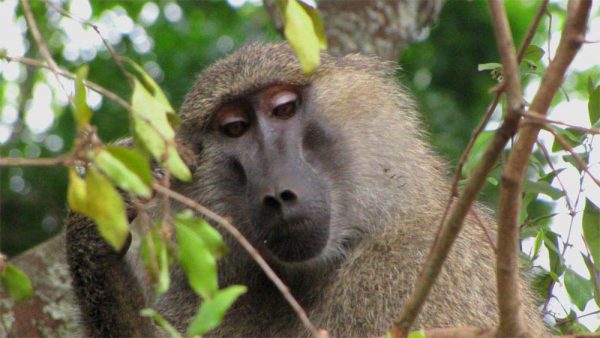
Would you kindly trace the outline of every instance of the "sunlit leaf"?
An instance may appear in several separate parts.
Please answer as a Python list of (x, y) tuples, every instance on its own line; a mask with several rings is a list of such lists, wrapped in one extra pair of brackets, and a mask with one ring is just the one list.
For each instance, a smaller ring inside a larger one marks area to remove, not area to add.
[(483, 64), (478, 64), (478, 71), (484, 71), (489, 70), (500, 69), (502, 68), (502, 64), (500, 63), (485, 63)]
[(422, 329), (418, 331), (415, 331), (411, 332), (408, 336), (408, 338), (426, 338), (426, 335), (424, 330)]
[(532, 44), (528, 46), (524, 54), (523, 55), (523, 59), (534, 61), (538, 61), (542, 58), (545, 53), (543, 49), (538, 46)]
[(168, 118), (172, 127), (175, 128), (178, 126), (179, 122), (178, 116), (164, 93), (160, 87), (148, 73), (140, 66), (132, 60), (128, 58), (124, 58), (135, 70), (141, 83), (145, 86), (149, 93), (156, 98), (163, 107), (168, 115)]
[(74, 100), (75, 106), (75, 118), (77, 122), (78, 130), (81, 130), (86, 127), (89, 123), (91, 119), (92, 113), (86, 102), (86, 90), (85, 86), (83, 82), (87, 77), (88, 71), (88, 66), (84, 65), (76, 71), (75, 88), (75, 96)]
[(247, 291), (246, 286), (237, 285), (233, 285), (217, 292), (212, 299), (208, 299), (203, 301), (196, 316), (192, 321), (188, 328), (188, 336), (201, 335), (206, 333), (218, 326), (227, 311), (233, 304), (237, 298)]
[(141, 252), (142, 258), (151, 278), (156, 284), (156, 293), (159, 295), (167, 291), (170, 285), (169, 268), (171, 258), (171, 254), (169, 248), (161, 236), (157, 233), (157, 229), (154, 228), (147, 232), (142, 241)]
[(543, 242), (544, 235), (544, 231), (541, 229), (540, 229), (537, 234), (535, 239), (533, 251), (533, 259), (537, 258), (540, 249)]
[(196, 232), (186, 225), (176, 222), (175, 224), (177, 241), (179, 245), (178, 259), (182, 267), (186, 271), (191, 288), (204, 299), (208, 299), (212, 297), (218, 289), (217, 270), (216, 259), (204, 241)]
[(12, 264), (7, 262), (5, 266), (4, 271), (0, 273), (0, 282), (7, 293), (15, 300), (20, 301), (30, 298), (32, 296), (33, 292), (30, 280), (27, 276), (23, 271)]
[(589, 97), (588, 104), (588, 110), (590, 122), (593, 126), (596, 122), (600, 120), (600, 86), (597, 86), (592, 92)]
[(85, 214), (84, 211), (87, 211), (87, 187), (85, 181), (79, 176), (74, 168), (69, 168), (69, 183), (67, 193), (67, 200), (68, 204), (72, 210)]
[(93, 160), (99, 168), (121, 188), (143, 197), (151, 197), (152, 173), (147, 159), (135, 150), (116, 146), (109, 146), (104, 149), (102, 149), (93, 155)]
[(188, 227), (201, 237), (204, 242), (213, 255), (220, 257), (227, 253), (227, 248), (224, 243), (221, 234), (204, 220), (195, 216), (191, 210), (186, 210), (174, 216), (177, 223), (186, 225)]
[(583, 235), (595, 266), (600, 271), (600, 210), (591, 200), (587, 199), (583, 214), (582, 226), (583, 228)]
[(70, 180), (68, 194), (68, 201), (70, 206), (73, 210), (89, 217), (97, 224), (99, 232), (114, 249), (120, 250), (128, 237), (129, 231), (129, 226), (127, 218), (125, 205), (121, 196), (111, 182), (96, 169), (93, 167), (87, 169), (85, 180), (81, 180), (71, 168)]
[(159, 326), (165, 330), (168, 335), (172, 338), (183, 338), (181, 334), (177, 330), (161, 315), (153, 309), (149, 308), (145, 308), (140, 311), (140, 315), (143, 316), (152, 318)]
[(565, 287), (568, 293), (571, 300), (579, 309), (579, 310), (583, 311), (587, 303), (592, 297), (592, 286), (589, 281), (570, 269), (566, 269), (564, 276)]
[(160, 100), (155, 97), (136, 79), (134, 82), (134, 89), (132, 99), (132, 104), (134, 111), (132, 115), (136, 140), (140, 141), (144, 143), (144, 148), (148, 150), (158, 162), (165, 166), (174, 176), (182, 180), (187, 181), (191, 180), (191, 173), (177, 152), (174, 143), (174, 132), (167, 118), (167, 113), (170, 108), (165, 106)]
[(309, 5), (303, 1), (299, 1), (299, 3), (310, 17), (312, 21), (314, 30), (317, 36), (319, 43), (320, 49), (327, 49), (327, 39), (326, 37), (324, 23), (321, 15), (317, 9)]
[(310, 74), (314, 72), (320, 63), (320, 42), (314, 27), (313, 21), (310, 16), (303, 7), (299, 4), (297, 0), (288, 0), (285, 9), (285, 20), (284, 33), (287, 40), (296, 52), (302, 68), (305, 73)]

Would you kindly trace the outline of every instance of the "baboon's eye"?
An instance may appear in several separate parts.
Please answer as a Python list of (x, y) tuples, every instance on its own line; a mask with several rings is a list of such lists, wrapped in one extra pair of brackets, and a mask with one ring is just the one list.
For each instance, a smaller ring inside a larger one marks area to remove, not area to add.
[(232, 104), (223, 107), (218, 111), (215, 120), (215, 127), (227, 136), (233, 138), (242, 136), (246, 132), (250, 125), (249, 118), (247, 111), (241, 106)]
[(244, 134), (247, 129), (249, 124), (245, 121), (241, 120), (239, 121), (235, 121), (227, 123), (221, 126), (221, 129), (223, 133), (230, 137), (238, 137)]
[(287, 119), (291, 117), (296, 113), (298, 98), (297, 94), (291, 91), (284, 90), (274, 96), (272, 100), (272, 104), (274, 108), (272, 110), (272, 116), (282, 119)]

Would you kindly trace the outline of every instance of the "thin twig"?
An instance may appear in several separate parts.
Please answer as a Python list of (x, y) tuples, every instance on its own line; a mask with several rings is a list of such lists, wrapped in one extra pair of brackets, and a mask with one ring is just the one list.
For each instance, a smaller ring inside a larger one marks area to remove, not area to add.
[(555, 124), (564, 126), (571, 129), (579, 131), (584, 133), (596, 135), (600, 135), (600, 130), (598, 129), (588, 128), (572, 125), (564, 122), (548, 119), (544, 116), (537, 113), (533, 111), (529, 111), (521, 113), (525, 117), (535, 120), (536, 122), (548, 124)]
[(91, 28), (95, 31), (102, 41), (105, 47), (106, 47), (115, 63), (127, 79), (131, 82), (133, 81), (133, 76), (127, 71), (122, 62), (120, 56), (116, 52), (112, 46), (108, 42), (101, 33), (98, 26), (88, 20), (78, 17), (66, 10), (62, 8), (47, 0), (42, 0), (46, 5), (52, 8), (62, 15), (77, 21)]
[(171, 198), (193, 209), (219, 224), (236, 239), (262, 269), (266, 275), (275, 285), (296, 313), (306, 328), (316, 337), (321, 337), (321, 334), (312, 323), (304, 310), (290, 292), (289, 289), (271, 268), (261, 255), (243, 235), (226, 219), (215, 213), (204, 206), (189, 198), (176, 192), (164, 187), (154, 182), (153, 186), (154, 190)]
[[(477, 138), (485, 128), (494, 112), (498, 104), (505, 87), (503, 82), (494, 90), (495, 95), (480, 123), (473, 133), (468, 143), (459, 160), (452, 183), (450, 191), (450, 195), (440, 223), (440, 228), (445, 221), (451, 205), (454, 200), (454, 198), (458, 196), (458, 186), (462, 173), (463, 168), (474, 145)], [(543, 0), (536, 14), (527, 31), (526, 35), (519, 48), (517, 59), (519, 63), (522, 61), (523, 57), (533, 38), (543, 16), (547, 11), (547, 7), (549, 0)], [(433, 243), (437, 242), (437, 235), (436, 239)]]
[(567, 207), (569, 210), (570, 214), (574, 214), (575, 212), (572, 202), (571, 202), (566, 190), (565, 186), (559, 176), (558, 172), (555, 168), (553, 164), (553, 162), (549, 153), (547, 149), (543, 144), (543, 143), (538, 140), (536, 140), (536, 145), (541, 149), (542, 153), (555, 176), (564, 194)]
[[(126, 109), (131, 111), (131, 106), (129, 103), (113, 92), (93, 82), (88, 80), (84, 80), (84, 85), (89, 88), (108, 98), (112, 100)], [(16, 62), (27, 65), (45, 69), (52, 70), (52, 68), (46, 63), (35, 59), (24, 57), (4, 55), (0, 57), (5, 59), (10, 62)], [(64, 77), (74, 80), (76, 77), (76, 75), (61, 68), (57, 68), (57, 74)]]
[(555, 140), (559, 142), (563, 148), (570, 153), (577, 163), (579, 167), (579, 169), (585, 171), (592, 180), (600, 187), (600, 180), (590, 173), (588, 167), (581, 157), (573, 150), (569, 144), (555, 129), (550, 126), (546, 125), (540, 126), (545, 130), (553, 134)]
[(13, 158), (9, 157), (5, 158), (0, 158), (0, 166), (46, 166), (69, 165), (72, 160), (70, 154), (51, 158)]
[(482, 220), (481, 219), (477, 211), (473, 209), (470, 210), (470, 211), (472, 215), (475, 219), (478, 225), (483, 232), (485, 236), (488, 243), (495, 253), (496, 253), (497, 250), (492, 237), (489, 231)]
[[(520, 96), (520, 89), (516, 91), (513, 86), (520, 88), (519, 82), (518, 64), (506, 15), (502, 9), (502, 3), (495, 3), (491, 0), (490, 5), (494, 13), (492, 17), (496, 20), (495, 27), (499, 42), (503, 49), (508, 48), (509, 51), (501, 52), (505, 77), (506, 89), (510, 97), (509, 108), (502, 124), (496, 131), (488, 147), (472, 173), (462, 193), (452, 205), (447, 218), (441, 228), (440, 232), (435, 241), (423, 266), (418, 279), (415, 284), (415, 289), (402, 308), (401, 312), (391, 331), (393, 337), (407, 337), (410, 328), (415, 321), (441, 270), (443, 264), (449, 252), (463, 225), (464, 220), (475, 200), (482, 188), (489, 173), (495, 165), (508, 142), (516, 132), (520, 118), (521, 101), (513, 96)], [(496, 14), (498, 7), (500, 7), (500, 13)]]
[[(522, 185), (529, 158), (541, 126), (535, 123), (524, 123), (520, 129), (519, 136), (503, 170), (499, 206), (497, 272), (497, 292), (500, 321), (498, 332), (498, 337), (528, 337), (521, 314), (521, 308), (518, 260), (519, 240), (519, 231), (518, 220), (520, 208)], [(553, 61), (549, 65), (541, 84), (531, 104), (531, 110), (546, 115), (552, 100), (560, 86), (567, 68), (575, 56), (584, 39), (591, 1), (570, 1), (565, 25), (557, 51)]]
[(31, 33), (38, 46), (40, 52), (47, 63), (50, 69), (56, 78), (58, 84), (62, 89), (65, 93), (71, 102), (72, 100), (71, 96), (64, 86), (60, 81), (57, 63), (56, 63), (48, 49), (46, 44), (40, 32), (35, 19), (30, 5), (28, 0), (20, 0), (27, 23)]

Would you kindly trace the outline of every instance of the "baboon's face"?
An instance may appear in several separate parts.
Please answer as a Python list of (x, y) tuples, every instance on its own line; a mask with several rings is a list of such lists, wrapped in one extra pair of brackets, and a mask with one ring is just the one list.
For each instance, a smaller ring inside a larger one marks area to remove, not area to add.
[(234, 220), (246, 224), (243, 232), (257, 245), (280, 262), (297, 262), (306, 261), (319, 256), (330, 242), (332, 217), (332, 190), (336, 185), (329, 179), (336, 176), (342, 154), (337, 147), (337, 137), (319, 113), (312, 110), (310, 88), (287, 85), (271, 85), (244, 97), (233, 99), (220, 106), (211, 117), (208, 134), (211, 145), (225, 163), (222, 174), (239, 195), (227, 208), (234, 214), (245, 214), (252, 221)]

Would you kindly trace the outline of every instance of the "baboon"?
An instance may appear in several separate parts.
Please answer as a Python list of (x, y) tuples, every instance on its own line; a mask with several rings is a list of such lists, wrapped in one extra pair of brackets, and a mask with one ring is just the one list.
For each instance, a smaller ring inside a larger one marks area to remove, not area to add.
[[(381, 336), (389, 329), (411, 290), (436, 233), (448, 195), (447, 166), (424, 141), (424, 129), (417, 116), (415, 105), (406, 90), (396, 83), (394, 65), (371, 57), (356, 55), (335, 58), (323, 53), (320, 68), (310, 76), (303, 74), (298, 61), (288, 44), (254, 44), (248, 45), (208, 68), (201, 74), (180, 109), (181, 123), (177, 136), (178, 143), (187, 149), (192, 159), (193, 183), (173, 182), (173, 188), (231, 219), (278, 273), (318, 327), (327, 329), (333, 337)], [(67, 251), (83, 322), (89, 336), (152, 336), (160, 334), (148, 320), (137, 315), (149, 302), (123, 252), (114, 252), (98, 235), (94, 226), (82, 217), (74, 216), (67, 229)], [(465, 325), (491, 327), (497, 323), (494, 253), (474, 219), (469, 218), (418, 321), (417, 326), (442, 327)], [(230, 251), (219, 263), (219, 285), (244, 284), (250, 289), (236, 303), (218, 328), (208, 335), (224, 337), (291, 337), (309, 335), (271, 282), (238, 243), (225, 235)], [(180, 332), (184, 332), (200, 302), (192, 292), (180, 267), (174, 266), (170, 289), (153, 304)], [(542, 323), (526, 291), (525, 308), (533, 332), (543, 332)], [(493, 234), (494, 222), (481, 207), (477, 211)]]

